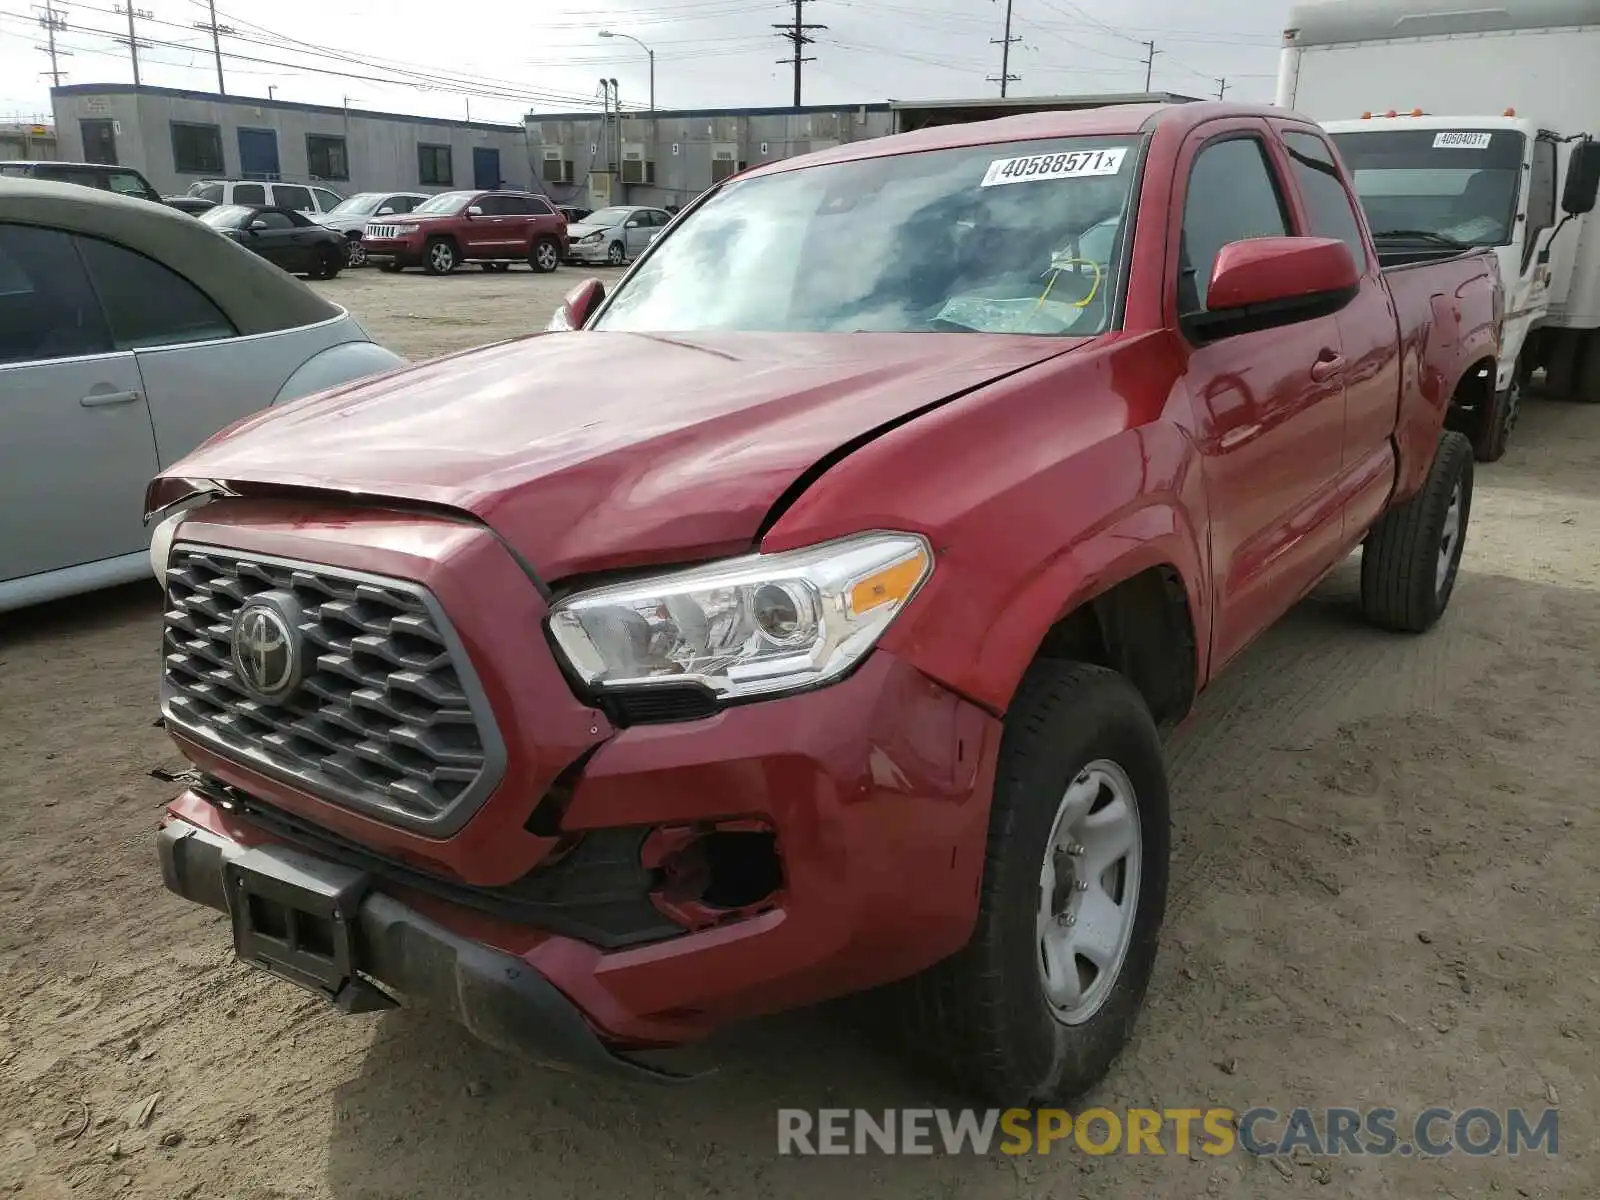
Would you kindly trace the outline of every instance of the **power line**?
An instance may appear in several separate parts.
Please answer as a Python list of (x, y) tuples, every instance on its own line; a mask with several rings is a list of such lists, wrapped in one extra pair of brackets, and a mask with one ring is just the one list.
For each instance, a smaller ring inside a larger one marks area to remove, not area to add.
[(1004, 35), (1002, 39), (990, 39), (990, 45), (999, 44), (1002, 48), (1001, 72), (998, 77), (988, 76), (986, 81), (999, 83), (1000, 97), (1005, 99), (1009, 82), (1020, 82), (1020, 77), (1010, 73), (1009, 66), (1010, 48), (1015, 43), (1022, 39), (1012, 35), (1013, 0), (1006, 0), (1004, 28)]
[[(816, 61), (814, 56), (804, 56), (803, 51), (806, 45), (814, 44), (815, 39), (809, 35), (810, 31), (828, 29), (826, 25), (804, 22), (803, 15), (804, 0), (794, 0), (794, 14), (792, 24), (776, 24), (772, 27), (780, 31), (778, 36), (791, 42), (795, 48), (792, 60), (794, 77), (793, 90), (793, 106), (798, 109), (802, 103), (802, 63)], [(778, 60), (781, 64), (790, 60)]]

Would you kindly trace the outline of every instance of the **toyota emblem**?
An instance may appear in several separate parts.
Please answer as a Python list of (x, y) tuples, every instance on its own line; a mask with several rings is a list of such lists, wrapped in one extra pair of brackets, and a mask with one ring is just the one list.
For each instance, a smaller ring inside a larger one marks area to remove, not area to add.
[(231, 655), (235, 673), (247, 690), (262, 701), (276, 702), (289, 694), (299, 682), (301, 651), (297, 632), (285, 614), (269, 599), (258, 598), (245, 604), (238, 612), (234, 622), (231, 643)]

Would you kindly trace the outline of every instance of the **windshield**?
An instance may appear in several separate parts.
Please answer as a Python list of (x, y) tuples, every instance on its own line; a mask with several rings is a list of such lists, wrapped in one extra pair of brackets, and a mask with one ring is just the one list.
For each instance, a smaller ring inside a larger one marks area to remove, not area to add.
[(897, 155), (792, 170), (728, 183), (655, 247), (600, 314), (592, 328), (635, 331), (931, 331), (1086, 335), (1108, 328), (1122, 242), (1115, 233), (1128, 206), (1137, 155), (1130, 138), (1060, 139)]
[(200, 198), (219, 204), (224, 198), (224, 190), (221, 183), (197, 183), (191, 185), (186, 193), (190, 196)]
[(478, 193), (457, 191), (437, 194), (413, 209), (413, 214), (439, 214), (452, 215), (461, 212)]
[(254, 211), (249, 207), (237, 205), (226, 205), (210, 208), (198, 216), (199, 220), (215, 228), (230, 229), (240, 228), (242, 224)]
[(626, 207), (608, 207), (594, 212), (583, 218), (583, 223), (596, 225), (607, 226), (619, 224), (625, 220), (636, 210)]
[(324, 215), (329, 216), (342, 216), (365, 215), (375, 210), (385, 197), (384, 193), (360, 193), (352, 196), (342, 201)]
[(1508, 245), (1514, 231), (1525, 138), (1516, 130), (1425, 130), (1349, 132), (1333, 134), (1333, 139), (1349, 170), (1375, 236), (1429, 234), (1471, 246)]

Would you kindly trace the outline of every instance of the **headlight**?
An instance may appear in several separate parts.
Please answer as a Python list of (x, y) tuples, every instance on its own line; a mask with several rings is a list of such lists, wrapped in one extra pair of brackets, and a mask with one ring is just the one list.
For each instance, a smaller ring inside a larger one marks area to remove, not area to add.
[(393, 233), (397, 236), (402, 236), (411, 234), (417, 232), (420, 226), (416, 224), (402, 224), (392, 226)]
[(872, 533), (787, 553), (746, 556), (713, 565), (576, 594), (557, 604), (550, 615), (550, 632), (573, 670), (589, 685), (604, 690), (675, 683), (695, 683), (729, 698), (785, 691), (826, 682), (848, 670), (868, 652), (933, 570), (932, 550), (924, 537), (900, 533)]
[(598, 231), (586, 235), (579, 239), (581, 243), (597, 243), (603, 240), (604, 236), (604, 231)]
[(150, 561), (153, 573), (158, 581), (163, 579), (168, 563), (177, 528), (187, 514), (187, 509), (166, 517), (155, 526), (152, 532), (150, 547)]

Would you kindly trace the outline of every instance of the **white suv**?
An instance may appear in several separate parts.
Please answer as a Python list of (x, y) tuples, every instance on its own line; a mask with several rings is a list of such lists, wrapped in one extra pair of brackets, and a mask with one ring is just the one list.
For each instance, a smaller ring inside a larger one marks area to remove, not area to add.
[(247, 205), (281, 207), (314, 216), (331, 211), (343, 201), (343, 197), (327, 188), (308, 184), (281, 182), (206, 180), (190, 185), (187, 195), (222, 205)]

